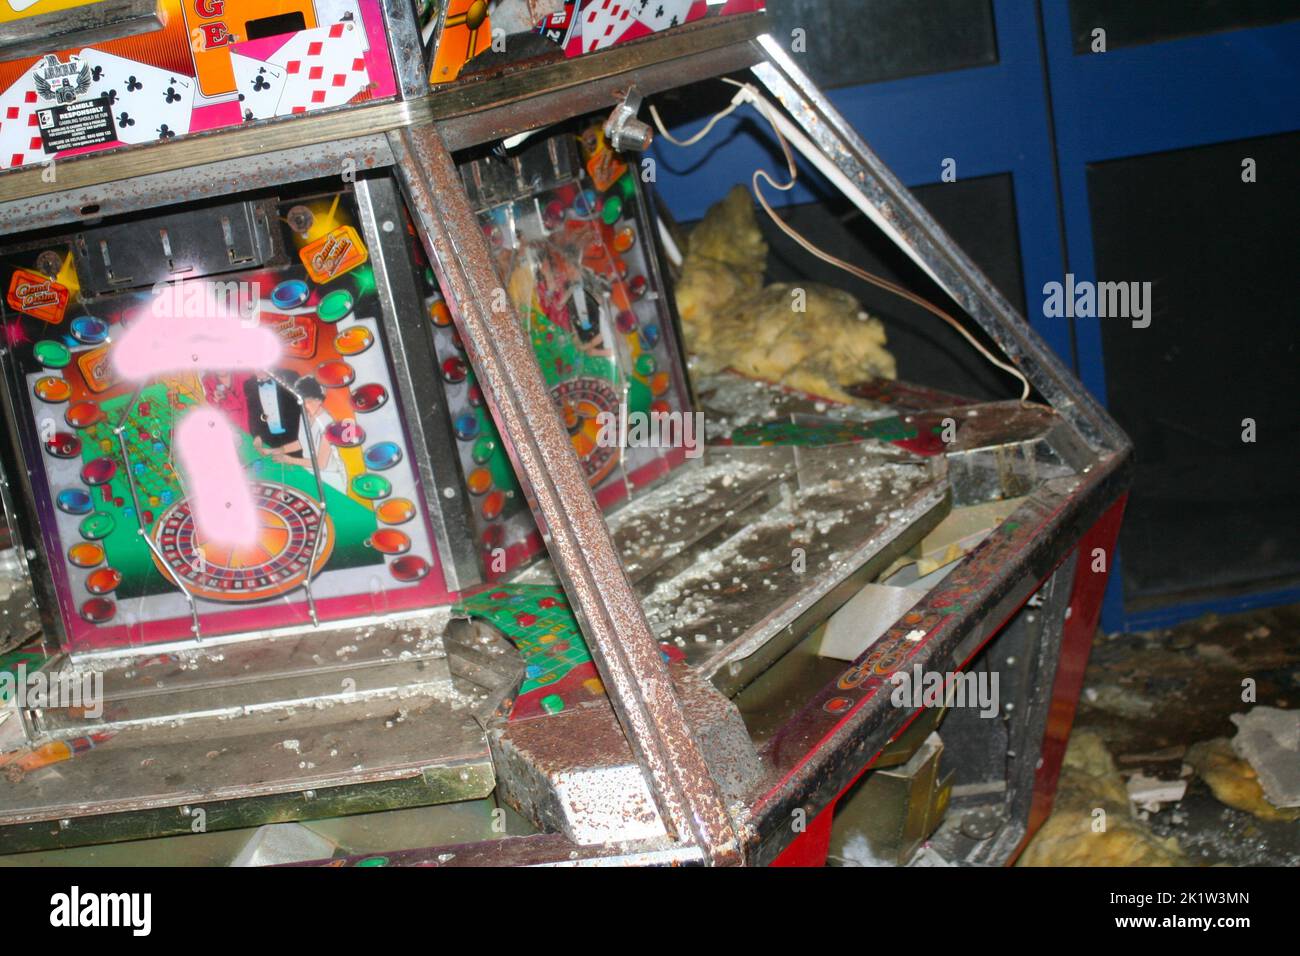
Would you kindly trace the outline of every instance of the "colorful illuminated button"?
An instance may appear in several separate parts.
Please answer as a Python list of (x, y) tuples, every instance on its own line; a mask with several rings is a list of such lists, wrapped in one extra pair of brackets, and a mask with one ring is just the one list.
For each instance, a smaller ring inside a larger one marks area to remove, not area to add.
[(556, 694), (552, 694), (542, 698), (540, 703), (543, 709), (549, 714), (559, 713), (565, 709), (565, 703), (562, 697)]
[(367, 413), (375, 411), (385, 405), (388, 400), (388, 394), (385, 388), (377, 383), (370, 383), (359, 386), (352, 393), (352, 402), (358, 412)]
[(80, 609), (80, 614), (86, 621), (96, 624), (102, 624), (112, 619), (117, 608), (114, 602), (106, 598), (96, 597), (85, 602)]
[(657, 363), (653, 355), (647, 354), (643, 354), (637, 357), (634, 366), (637, 373), (642, 376), (648, 376), (654, 374), (657, 370)]
[(56, 432), (45, 444), (46, 451), (54, 457), (67, 459), (75, 457), (80, 453), (82, 444), (78, 436), (64, 432)]
[(660, 330), (657, 324), (652, 323), (642, 326), (640, 333), (641, 339), (644, 346), (651, 349), (657, 345), (660, 339)]
[(64, 368), (71, 362), (71, 352), (63, 343), (52, 339), (38, 341), (33, 347), (33, 356), (44, 366), (50, 368)]
[(376, 509), (376, 515), (381, 522), (391, 525), (403, 524), (413, 519), (416, 513), (415, 504), (406, 498), (395, 498), (385, 502)]
[(310, 288), (305, 281), (298, 279), (291, 279), (280, 283), (274, 288), (271, 294), (271, 300), (275, 307), (282, 310), (288, 310), (302, 307), (307, 301), (310, 294)]
[(638, 321), (636, 315), (629, 310), (619, 311), (615, 321), (618, 331), (624, 334), (629, 334), (637, 328)]
[(451, 324), (452, 320), (449, 308), (441, 298), (430, 304), (430, 316), (435, 325), (441, 327), (445, 327)]
[(389, 569), (394, 578), (402, 582), (414, 582), (428, 574), (430, 567), (427, 561), (417, 556), (406, 555), (397, 559), (391, 563)]
[(64, 379), (53, 376), (46, 376), (37, 380), (33, 387), (34, 394), (42, 401), (53, 404), (67, 401), (71, 394), (71, 387)]
[(662, 395), (668, 390), (670, 382), (668, 374), (664, 372), (660, 372), (652, 377), (650, 384), (650, 388), (653, 395), (658, 396)]
[(627, 282), (632, 296), (636, 299), (642, 299), (648, 290), (648, 284), (645, 276), (634, 276)]
[(99, 423), (105, 419), (105, 414), (96, 402), (87, 401), (75, 403), (68, 408), (65, 414), (65, 419), (70, 426), (79, 429), (87, 428)]
[(332, 324), (342, 320), (352, 313), (354, 305), (353, 295), (347, 289), (337, 289), (323, 296), (317, 308), (317, 314), (321, 321)]
[(78, 516), (88, 514), (92, 509), (92, 500), (89, 494), (80, 489), (65, 489), (56, 495), (56, 507), (65, 513)]
[(482, 539), (483, 547), (485, 551), (491, 552), (502, 546), (504, 539), (504, 529), (499, 525), (492, 525), (485, 529), (482, 535)]
[(469, 385), (467, 393), (467, 400), (472, 407), (479, 407), (483, 405), (483, 394), (480, 386), (476, 383)]
[(318, 367), (315, 376), (322, 386), (332, 388), (345, 387), (351, 384), (355, 378), (355, 372), (351, 365), (343, 361), (335, 360), (323, 363)]
[(105, 553), (102, 547), (90, 542), (80, 542), (70, 547), (68, 553), (68, 559), (73, 565), (83, 568), (95, 567), (104, 561)]
[(467, 486), (472, 494), (479, 495), (487, 493), (491, 489), (493, 481), (491, 474), (486, 468), (477, 468), (470, 473), (467, 479)]
[(368, 474), (356, 475), (352, 480), (351, 485), (352, 491), (361, 498), (368, 500), (378, 500), (388, 497), (392, 491), (391, 483), (381, 475)]
[(471, 452), (471, 456), (474, 462), (478, 464), (485, 464), (491, 459), (496, 450), (496, 441), (486, 436), (479, 439), (475, 444)]
[(93, 486), (105, 485), (113, 479), (117, 472), (117, 466), (116, 461), (110, 458), (97, 458), (86, 464), (81, 471), (81, 479), (87, 484)]
[(393, 467), (402, 460), (402, 452), (400, 448), (395, 442), (386, 441), (377, 443), (366, 449), (364, 459), (367, 467), (379, 471), (386, 470)]
[(635, 245), (636, 239), (636, 233), (632, 226), (627, 226), (616, 233), (613, 239), (613, 246), (616, 252), (621, 253), (627, 252)]
[(115, 521), (111, 514), (104, 512), (96, 512), (83, 519), (79, 527), (79, 531), (83, 538), (93, 541), (102, 539), (111, 534), (115, 527)]
[(453, 384), (463, 382), (467, 376), (468, 370), (465, 361), (458, 356), (454, 356), (445, 360), (442, 365), (442, 375), (446, 381)]
[(477, 416), (472, 413), (466, 413), (457, 417), (454, 424), (454, 429), (458, 438), (464, 441), (470, 441), (478, 435), (480, 428)]
[(559, 227), (563, 222), (565, 213), (565, 206), (560, 200), (551, 200), (544, 208), (542, 214), (542, 222), (544, 227), (548, 232), (553, 231)]
[(324, 433), (327, 441), (336, 446), (345, 448), (361, 446), (365, 441), (366, 436), (364, 431), (354, 420), (346, 419), (336, 421), (327, 426)]
[(621, 216), (623, 207), (622, 200), (618, 195), (610, 195), (604, 201), (601, 210), (601, 218), (608, 225), (613, 225)]
[(369, 545), (381, 553), (391, 555), (403, 554), (411, 549), (411, 539), (404, 533), (392, 528), (384, 528), (373, 533), (368, 540)]
[(91, 316), (79, 316), (72, 321), (70, 327), (72, 334), (78, 341), (90, 345), (99, 345), (107, 339), (110, 327), (101, 319)]
[(499, 517), (505, 505), (506, 499), (502, 491), (498, 490), (492, 492), (486, 496), (482, 504), (481, 513), (486, 520), (494, 520)]
[(335, 338), (335, 348), (342, 355), (351, 356), (363, 353), (373, 345), (374, 338), (371, 332), (363, 325), (353, 325)]
[(101, 595), (113, 592), (121, 584), (122, 576), (118, 570), (110, 567), (102, 567), (92, 572), (86, 579), (86, 588), (91, 594)]

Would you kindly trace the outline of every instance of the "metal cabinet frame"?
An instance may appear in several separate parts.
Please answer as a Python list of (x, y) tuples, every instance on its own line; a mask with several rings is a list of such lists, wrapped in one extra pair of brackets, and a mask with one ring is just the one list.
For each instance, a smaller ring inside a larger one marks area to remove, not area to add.
[[(969, 558), (954, 574), (974, 576), (977, 598), (960, 614), (946, 614), (914, 651), (936, 662), (963, 663), (1052, 574), (1077, 544), (1112, 547), (1129, 448), (1127, 439), (1024, 321), (896, 179), (768, 35), (761, 14), (713, 18), (577, 59), (520, 63), (431, 92), (427, 85), (412, 10), (403, 0), (385, 0), (384, 13), (401, 92), (391, 101), (191, 136), (178, 142), (58, 161), (53, 183), (40, 166), (0, 173), (0, 233), (19, 233), (294, 181), (393, 169), (481, 384), (623, 728), (641, 765), (669, 832), (669, 841), (642, 846), (577, 847), (554, 835), (504, 838), (491, 844), (396, 854), (393, 862), (522, 863), (616, 862), (729, 864), (770, 861), (799, 850), (821, 831), (798, 832), (786, 824), (794, 809), (828, 825), (835, 798), (859, 775), (907, 715), (887, 714), (867, 697), (845, 714), (807, 711), (782, 738), (783, 753), (767, 753), (776, 777), (743, 813), (726, 806), (679, 706), (657, 644), (567, 436), (555, 415), (529, 413), (550, 403), (525, 333), (508, 310), (493, 311), (503, 286), (452, 160), (453, 151), (612, 106), (634, 84), (643, 95), (748, 68), (858, 189), (853, 199), (989, 334), (1072, 429), (1087, 459), (1077, 480), (1032, 494), (1020, 535), (1006, 539), (1004, 560), (976, 568)], [(1088, 644), (1093, 609), (1079, 606), (1074, 627)], [(1085, 598), (1076, 572), (1071, 606)]]

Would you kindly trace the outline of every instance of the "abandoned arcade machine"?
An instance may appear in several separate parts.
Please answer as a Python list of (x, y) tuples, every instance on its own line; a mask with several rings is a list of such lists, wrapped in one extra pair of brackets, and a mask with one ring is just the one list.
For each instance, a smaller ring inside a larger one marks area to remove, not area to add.
[[(190, 834), (417, 807), (432, 815), (471, 800), (511, 808), (512, 826), (467, 844), (377, 847), (327, 863), (528, 864), (572, 862), (822, 864), (846, 822), (887, 862), (1008, 862), (1048, 812), (1097, 616), (1127, 484), (1128, 439), (798, 69), (753, 2), (641, 4), (376, 0), (37, 2), (0, 20), (0, 254), (7, 521), (0, 800), (0, 853)], [(689, 377), (672, 288), (671, 237), (639, 158), (655, 133), (641, 100), (729, 76), (739, 102), (819, 170), (948, 295), (1024, 383), (1023, 400), (981, 403), (942, 391), (876, 379), (839, 401), (724, 371)], [(998, 713), (949, 706), (956, 685), (898, 703), (896, 673), (999, 673)], [(628, 441), (629, 420), (675, 427), (667, 443)], [(94, 686), (94, 701), (20, 693), (42, 687)]]

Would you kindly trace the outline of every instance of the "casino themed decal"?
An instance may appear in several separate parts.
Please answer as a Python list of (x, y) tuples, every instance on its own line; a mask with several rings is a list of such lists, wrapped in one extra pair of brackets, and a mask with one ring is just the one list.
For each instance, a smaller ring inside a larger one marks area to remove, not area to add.
[[(536, 145), (532, 154), (559, 158), (542, 176), (547, 188), (481, 208), (480, 220), (511, 299), (530, 338), (545, 381), (600, 505), (609, 507), (682, 460), (681, 449), (621, 447), (610, 421), (651, 413), (684, 413), (690, 409), (666, 298), (658, 288), (647, 231), (653, 228), (634, 171), (606, 145), (598, 125), (577, 136), (565, 133)], [(495, 579), (540, 548), (540, 540), (507, 455), (431, 270), (423, 269), (438, 359), (488, 579)]]
[[(525, 667), (524, 676), (509, 708), (509, 720), (513, 721), (559, 713), (592, 700), (605, 698), (606, 693), (575, 617), (562, 590), (558, 587), (518, 584), (507, 584), (485, 591), (463, 600), (454, 607), (453, 613), (482, 620), (494, 627), (513, 643), (522, 656)], [(681, 651), (668, 642), (660, 642), (660, 653), (666, 663), (685, 660)]]
[(225, 633), (359, 617), (446, 602), (418, 477), (408, 451), (405, 411), (393, 385), (372, 263), (348, 194), (331, 194), (282, 203), (276, 211), (287, 265), (84, 297), (71, 243), (0, 258), (9, 381), (19, 386), (20, 436), (67, 635), (74, 651), (171, 640)]
[(538, 22), (534, 31), (560, 46), (568, 57), (593, 53), (611, 46), (643, 38), (705, 17), (754, 12), (764, 9), (764, 0), (565, 0), (562, 9), (546, 16)]
[[(377, 0), (161, 0), (158, 6), (162, 29), (90, 46), (53, 50), (0, 64), (0, 169), (21, 167), (101, 149), (168, 141), (197, 132), (394, 96), (396, 85)], [(52, 0), (36, 0), (14, 15), (30, 16), (76, 5)], [(6, 2), (12, 8), (17, 0), (0, 0), (0, 23)]]

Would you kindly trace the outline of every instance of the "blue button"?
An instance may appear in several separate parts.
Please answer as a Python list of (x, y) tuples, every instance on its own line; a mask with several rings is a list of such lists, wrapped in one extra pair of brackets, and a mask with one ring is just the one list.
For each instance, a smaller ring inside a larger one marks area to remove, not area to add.
[(402, 453), (400, 448), (395, 442), (385, 441), (373, 445), (366, 449), (364, 456), (367, 467), (377, 471), (385, 470), (393, 467), (402, 460)]
[(275, 287), (271, 294), (271, 300), (276, 307), (284, 310), (297, 308), (305, 304), (310, 294), (310, 289), (305, 281), (297, 279), (283, 281)]
[(91, 316), (82, 316), (72, 320), (71, 329), (73, 335), (79, 342), (92, 345), (100, 344), (107, 339), (109, 330), (108, 324), (98, 318)]
[(454, 426), (455, 431), (458, 438), (463, 441), (471, 440), (477, 436), (479, 432), (479, 423), (477, 417), (471, 413), (466, 413), (457, 417)]
[(56, 504), (60, 511), (73, 515), (86, 515), (92, 510), (92, 502), (90, 497), (85, 491), (78, 489), (66, 489), (58, 494), (56, 498)]

